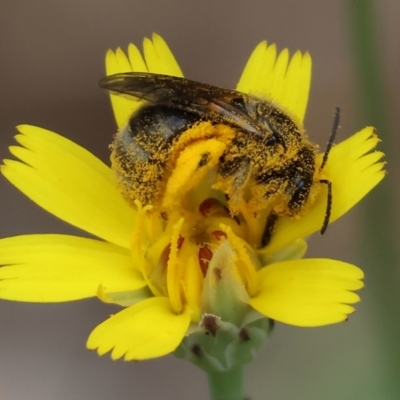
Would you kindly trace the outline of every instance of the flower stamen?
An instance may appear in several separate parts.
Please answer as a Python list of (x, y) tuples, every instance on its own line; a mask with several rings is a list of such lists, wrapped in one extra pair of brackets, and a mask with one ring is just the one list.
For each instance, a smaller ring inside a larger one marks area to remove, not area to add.
[(182, 217), (173, 227), (171, 240), (170, 251), (167, 264), (167, 289), (172, 309), (177, 313), (181, 313), (183, 309), (180, 286), (181, 286), (181, 282), (182, 268), (184, 268), (178, 257), (178, 252), (180, 249), (179, 243), (183, 244), (182, 237), (180, 234), (184, 221)]
[(248, 293), (250, 297), (255, 296), (258, 292), (258, 279), (257, 272), (255, 268), (254, 260), (251, 259), (246, 248), (248, 247), (243, 240), (234, 234), (231, 228), (227, 226), (221, 225), (221, 229), (226, 232), (229, 241), (232, 247), (236, 253), (236, 262), (238, 266), (238, 270), (245, 284)]
[(146, 234), (145, 235), (146, 230), (148, 217), (148, 212), (152, 210), (152, 206), (150, 205), (143, 207), (140, 201), (136, 200), (135, 204), (137, 208), (137, 217), (131, 240), (131, 250), (132, 258), (137, 261), (137, 266), (150, 289), (155, 295), (160, 295), (159, 291), (152, 283), (149, 278), (151, 272), (153, 267), (146, 259), (145, 257), (148, 244)]

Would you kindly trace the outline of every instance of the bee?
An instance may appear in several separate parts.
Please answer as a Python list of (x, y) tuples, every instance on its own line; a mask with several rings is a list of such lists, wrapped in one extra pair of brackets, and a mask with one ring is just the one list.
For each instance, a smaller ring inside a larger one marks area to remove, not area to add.
[[(339, 110), (336, 111), (334, 126), (321, 166), (316, 168), (317, 146), (309, 141), (302, 127), (278, 105), (252, 95), (172, 76), (156, 74), (129, 72), (108, 76), (100, 80), (99, 86), (113, 93), (140, 101), (140, 105), (133, 113), (124, 127), (116, 134), (112, 147), (112, 166), (117, 173), (122, 192), (130, 203), (137, 199), (143, 204), (159, 204), (166, 180), (180, 152), (193, 141), (215, 138), (223, 142), (226, 146), (218, 161), (216, 187), (224, 192), (228, 200), (228, 208), (232, 215), (237, 214), (236, 204), (242, 199), (252, 203), (255, 211), (265, 208), (266, 204), (280, 203), (279, 207), (273, 207), (267, 219), (260, 245), (265, 246), (270, 239), (277, 218), (281, 215), (297, 216), (304, 206), (316, 181), (328, 186), (328, 195), (326, 213), (321, 230), (323, 234), (329, 222), (332, 200), (331, 181), (318, 179), (318, 173), (325, 164), (339, 124)], [(195, 138), (187, 133), (191, 127), (207, 121), (215, 126), (219, 125), (231, 127), (230, 134), (218, 137), (216, 132), (204, 137)], [(206, 167), (211, 154), (204, 152), (198, 162), (198, 168)]]

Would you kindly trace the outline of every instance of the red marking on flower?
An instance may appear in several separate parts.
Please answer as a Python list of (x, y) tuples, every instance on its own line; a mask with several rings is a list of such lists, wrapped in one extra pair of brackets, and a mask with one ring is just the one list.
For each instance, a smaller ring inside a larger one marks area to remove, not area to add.
[(211, 233), (213, 237), (217, 240), (227, 239), (225, 238), (227, 238), (227, 234), (224, 232), (220, 230), (216, 230)]
[(222, 270), (219, 268), (214, 268), (213, 271), (216, 279), (218, 280), (222, 280)]
[(200, 204), (199, 209), (200, 213), (204, 216), (208, 216), (212, 210), (216, 205), (220, 205), (220, 201), (214, 198), (207, 198)]
[(171, 244), (168, 244), (165, 248), (161, 254), (160, 260), (163, 268), (164, 269), (166, 268), (170, 253), (171, 249)]
[(181, 248), (184, 242), (185, 238), (180, 235), (178, 239), (177, 243), (178, 251)]
[(204, 353), (200, 345), (198, 344), (194, 344), (191, 348), (192, 353), (198, 358), (200, 359), (201, 358), (204, 356)]
[(201, 325), (205, 328), (206, 334), (211, 334), (214, 338), (216, 334), (219, 327), (218, 324), (218, 320), (216, 316), (210, 314), (206, 314), (203, 318), (201, 322)]
[(199, 248), (198, 255), (199, 264), (203, 274), (203, 276), (205, 276), (207, 272), (209, 264), (213, 256), (213, 254), (211, 250), (205, 245), (203, 245), (203, 246)]
[[(165, 248), (161, 254), (161, 255), (160, 259), (163, 266), (164, 269), (165, 267), (166, 269), (169, 258), (171, 250), (171, 243), (169, 243)], [(181, 236), (180, 235), (177, 241), (177, 246), (178, 250), (181, 248), (184, 242), (185, 238)]]
[(246, 328), (242, 328), (239, 332), (239, 337), (242, 342), (248, 342), (250, 339), (249, 333), (247, 329)]

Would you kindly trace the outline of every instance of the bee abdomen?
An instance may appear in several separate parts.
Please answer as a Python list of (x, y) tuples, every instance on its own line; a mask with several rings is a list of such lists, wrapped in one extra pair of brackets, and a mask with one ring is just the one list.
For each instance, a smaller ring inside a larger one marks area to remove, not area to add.
[(118, 180), (124, 196), (131, 203), (138, 198), (143, 204), (151, 204), (156, 201), (157, 194), (161, 193), (164, 185), (165, 166), (169, 159), (171, 150), (176, 139), (192, 124), (200, 120), (198, 114), (162, 105), (146, 105), (132, 115), (128, 123), (117, 134), (112, 145), (112, 152), (111, 159), (113, 168), (116, 172)]
[(144, 106), (131, 117), (127, 126), (131, 139), (134, 141), (152, 149), (157, 142), (163, 142), (167, 145), (171, 145), (175, 139), (188, 129), (188, 126), (200, 120), (199, 116), (195, 113), (163, 105), (152, 105), (148, 106)]

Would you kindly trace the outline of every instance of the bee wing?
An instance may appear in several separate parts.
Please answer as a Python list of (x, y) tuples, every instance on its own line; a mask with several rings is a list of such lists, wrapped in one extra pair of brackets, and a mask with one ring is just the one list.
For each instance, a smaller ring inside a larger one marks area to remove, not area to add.
[(219, 88), (218, 87), (193, 81), (183, 78), (166, 75), (135, 72), (128, 72), (107, 76), (99, 81), (100, 87), (116, 94), (122, 95), (160, 104), (174, 105), (192, 103), (201, 105), (216, 98), (229, 102), (241, 95), (237, 91)]
[(167, 106), (198, 113), (201, 116), (208, 116), (222, 120), (246, 130), (257, 132), (255, 121), (250, 117), (246, 111), (246, 105), (242, 94), (236, 91), (222, 88), (189, 80), (184, 78), (165, 75), (134, 72), (130, 72), (107, 76), (99, 81), (100, 87), (118, 95), (139, 100), (144, 100), (156, 104), (162, 104)]

